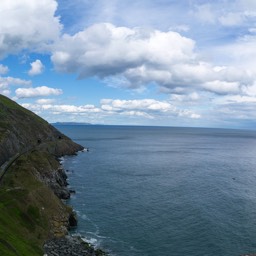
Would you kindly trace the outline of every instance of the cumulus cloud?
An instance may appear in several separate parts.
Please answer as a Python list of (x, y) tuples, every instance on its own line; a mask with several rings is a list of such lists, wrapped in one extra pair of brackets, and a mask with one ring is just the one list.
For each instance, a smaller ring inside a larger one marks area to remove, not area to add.
[(44, 69), (44, 66), (40, 60), (37, 60), (35, 61), (31, 63), (30, 62), (31, 68), (28, 72), (29, 75), (32, 76), (38, 75), (42, 73)]
[(26, 87), (31, 86), (31, 81), (29, 80), (24, 80), (19, 78), (9, 77), (1, 77), (0, 75), (0, 93), (9, 96), (11, 92), (10, 87), (13, 86), (24, 86)]
[(54, 103), (55, 101), (55, 99), (40, 99), (36, 100), (36, 103), (41, 105), (45, 105)]
[(152, 119), (156, 119), (162, 116), (179, 116), (191, 118), (200, 118), (200, 114), (194, 113), (193, 111), (178, 109), (172, 104), (166, 101), (158, 101), (154, 99), (131, 100), (120, 100), (106, 99), (102, 99), (101, 102), (101, 108), (106, 111), (116, 113), (121, 113), (126, 115), (141, 116)]
[(11, 91), (7, 89), (1, 90), (0, 88), (0, 92), (2, 95), (9, 96), (11, 93)]
[(164, 66), (185, 61), (192, 60), (194, 55), (193, 50), (195, 42), (189, 38), (183, 37), (179, 34), (175, 32), (163, 32), (155, 30), (146, 31), (141, 29), (132, 29), (125, 27), (117, 27), (108, 23), (104, 23), (94, 25), (72, 36), (68, 35), (64, 35), (52, 55), (52, 60), (57, 70), (64, 72), (77, 72), (81, 78), (96, 75), (100, 77), (104, 77), (122, 73), (131, 68), (141, 67), (145, 63), (149, 66), (157, 67), (160, 69)]
[(55, 95), (55, 96), (60, 95), (63, 93), (61, 89), (50, 88), (45, 86), (40, 86), (42, 87), (30, 88), (19, 88), (15, 91), (17, 99), (18, 98), (30, 98), (46, 96)]
[[(151, 99), (123, 101), (119, 100), (103, 100), (99, 107), (92, 105), (75, 106), (71, 105), (58, 105), (51, 99), (39, 99), (34, 106), (40, 111), (48, 111), (55, 114), (66, 113), (73, 115), (81, 115), (90, 113), (100, 115), (117, 115), (129, 117), (153, 119), (175, 116), (190, 118), (200, 118), (201, 114), (193, 108), (199, 101), (203, 110), (207, 104), (203, 100), (203, 96), (215, 98), (221, 98), (227, 100), (218, 105), (217, 101), (213, 101), (219, 106), (226, 106), (225, 110), (233, 105), (246, 104), (252, 104), (256, 93), (256, 87), (255, 83), (256, 71), (255, 61), (256, 55), (255, 45), (256, 41), (255, 31), (256, 1), (246, 0), (224, 1), (210, 1), (206, 4), (201, 1), (192, 1), (188, 4), (181, 1), (163, 1), (163, 5), (143, 0), (135, 4), (131, 2), (126, 10), (127, 1), (95, 1), (91, 3), (84, 1), (82, 13), (90, 6), (97, 8), (83, 16), (90, 21), (77, 25), (66, 21), (78, 12), (70, 13), (70, 9), (77, 11), (81, 6), (81, 0), (74, 1), (62, 6), (62, 10), (57, 11), (63, 15), (63, 7), (67, 16), (62, 19), (69, 28), (63, 33), (60, 18), (56, 16), (57, 0), (18, 0), (14, 1), (0, 0), (1, 19), (5, 21), (0, 24), (0, 58), (13, 54), (30, 51), (37, 53), (47, 50), (56, 70), (60, 72), (77, 74), (80, 79), (96, 76), (101, 79), (110, 86), (127, 88), (143, 92), (147, 85), (156, 88), (162, 93), (170, 94), (169, 101), (158, 101)], [(20, 88), (16, 90), (16, 98), (44, 97), (61, 95), (62, 90), (43, 86), (34, 88)], [(12, 85), (31, 86), (30, 81), (9, 77), (1, 77), (8, 72), (8, 67), (0, 64), (0, 91), (8, 96), (12, 94), (10, 89)], [(31, 63), (31, 68), (27, 73), (32, 76), (41, 74), (44, 68), (43, 64), (39, 59)], [(133, 22), (135, 16), (128, 15), (122, 19), (124, 12), (134, 13), (135, 8), (139, 7), (136, 13), (153, 14), (149, 18), (144, 15), (136, 15), (137, 24)], [(78, 32), (82, 25), (94, 24)], [(157, 24), (157, 26), (137, 27), (137, 25)], [(90, 16), (95, 10), (99, 10), (94, 17)], [(95, 23), (104, 20), (114, 23)], [(170, 19), (170, 14), (174, 9), (176, 13)], [(122, 27), (114, 26), (119, 23), (126, 24)], [(72, 21), (80, 19), (79, 14)], [(217, 40), (220, 46), (213, 46)], [(159, 22), (153, 22), (157, 17)], [(193, 15), (194, 21), (189, 20)], [(164, 17), (159, 17), (160, 12)], [(67, 31), (73, 31), (69, 35)], [(140, 22), (145, 19), (145, 23)], [(200, 40), (202, 34), (204, 38)], [(200, 51), (204, 48), (205, 52)], [(225, 46), (221, 45), (223, 41)]]
[(158, 30), (144, 30), (137, 28), (132, 29), (125, 27), (117, 27), (108, 23), (96, 24), (72, 36), (65, 34), (56, 46), (51, 58), (55, 66), (55, 69), (61, 72), (72, 73), (76, 73), (82, 78), (93, 76), (97, 76), (104, 79), (109, 83), (114, 82), (114, 86), (121, 86), (136, 89), (144, 86), (149, 83), (155, 83), (160, 87), (162, 92), (176, 92), (184, 87), (188, 92), (192, 88), (198, 88), (219, 94), (239, 92), (242, 85), (250, 85), (253, 81), (253, 77), (246, 72), (241, 67), (237, 68), (227, 66), (219, 67), (201, 60), (197, 54), (195, 47), (195, 41), (172, 31), (163, 32)]
[(103, 111), (99, 108), (93, 105), (83, 105), (79, 106), (66, 104), (51, 104), (50, 101), (45, 101), (45, 105), (42, 100), (38, 101), (37, 100), (37, 104), (26, 103), (20, 104), (24, 107), (34, 112), (39, 114), (43, 114), (47, 113), (51, 115), (56, 115), (63, 116), (64, 120), (66, 120), (73, 117), (80, 116), (91, 116), (96, 119), (97, 119), (98, 115), (104, 115)]
[(17, 53), (24, 49), (35, 50), (44, 50), (49, 44), (57, 39), (60, 33), (62, 26), (60, 23), (59, 18), (54, 16), (57, 8), (57, 2), (54, 0), (44, 0), (40, 1), (36, 0), (17, 0), (13, 1), (5, 0), (1, 0), (0, 3), (1, 16), (0, 31), (0, 59), (10, 54)]
[(51, 104), (51, 102), (47, 100), (44, 101), (40, 99), (35, 104), (29, 103), (23, 103), (22, 106), (42, 115), (48, 114), (62, 116), (66, 120), (68, 113), (68, 118), (72, 120), (73, 117), (86, 117), (93, 120), (103, 120), (108, 117), (121, 118), (126, 118), (126, 121), (131, 120), (139, 120), (140, 123), (143, 120), (165, 120), (168, 118), (172, 118), (181, 117), (187, 119), (197, 119), (202, 118), (200, 114), (194, 111), (188, 109), (180, 108), (175, 107), (174, 105), (167, 101), (159, 101), (152, 99), (129, 100), (109, 99), (101, 99), (99, 106), (91, 105), (81, 105), (79, 106), (67, 104)]
[(73, 114), (80, 113), (96, 113), (101, 112), (101, 110), (93, 105), (84, 105), (80, 106), (70, 105), (45, 105), (41, 107), (44, 108), (42, 109), (54, 111), (56, 113), (69, 113)]
[(153, 99), (133, 100), (117, 100), (107, 99), (103, 99), (102, 101), (101, 99), (102, 108), (105, 109), (114, 111), (127, 110), (148, 110), (164, 112), (168, 111), (173, 109), (173, 107), (170, 103), (158, 101)]

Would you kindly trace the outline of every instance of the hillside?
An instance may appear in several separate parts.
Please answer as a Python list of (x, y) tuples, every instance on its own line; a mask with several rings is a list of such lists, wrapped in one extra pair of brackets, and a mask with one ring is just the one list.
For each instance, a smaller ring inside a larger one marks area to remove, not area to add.
[(81, 146), (74, 143), (59, 131), (44, 120), (30, 111), (20, 106), (6, 97), (0, 94), (0, 166), (12, 156), (19, 152), (29, 149), (39, 144), (43, 144), (47, 143), (50, 151), (57, 156), (60, 156), (66, 154), (71, 154), (78, 150), (81, 150)]
[[(1, 176), (6, 171), (3, 177), (0, 181), (0, 255), (21, 255), (28, 256), (43, 255), (43, 245), (47, 240), (65, 236), (69, 227), (76, 224), (76, 219), (72, 209), (64, 204), (61, 199), (67, 199), (70, 194), (67, 188), (66, 174), (59, 164), (58, 158), (63, 155), (71, 155), (84, 148), (75, 143), (44, 120), (33, 113), (25, 109), (4, 96), (0, 95), (0, 156)], [(10, 162), (10, 158), (15, 160)]]

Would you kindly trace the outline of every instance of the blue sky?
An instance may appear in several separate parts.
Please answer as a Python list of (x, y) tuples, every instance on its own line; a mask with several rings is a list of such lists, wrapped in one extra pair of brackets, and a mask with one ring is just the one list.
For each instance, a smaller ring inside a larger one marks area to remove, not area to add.
[(140, 0), (136, 1), (120, 0), (41, 0), (0, 0), (0, 16), (5, 22), (0, 24), (0, 93), (9, 97), (51, 122), (66, 121), (88, 122), (102, 124), (155, 125), (246, 128), (255, 129), (256, 125), (256, 11), (256, 0), (218, 0), (214, 1), (198, 0)]

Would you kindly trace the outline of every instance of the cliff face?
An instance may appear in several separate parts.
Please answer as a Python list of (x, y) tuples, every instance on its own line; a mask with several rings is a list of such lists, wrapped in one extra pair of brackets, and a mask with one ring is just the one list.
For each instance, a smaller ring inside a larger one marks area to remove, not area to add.
[(60, 199), (67, 199), (70, 194), (67, 188), (66, 175), (59, 163), (58, 158), (63, 155), (71, 155), (84, 148), (75, 143), (41, 118), (12, 101), (4, 96), (0, 95), (0, 166), (8, 161), (12, 156), (18, 155), (18, 157), (8, 169), (0, 183), (0, 255), (43, 255), (43, 245), (46, 240), (56, 237), (61, 237), (67, 234), (68, 227), (76, 222), (72, 209), (64, 204)]
[(11, 157), (17, 153), (37, 147), (41, 144), (42, 147), (47, 145), (52, 154), (59, 156), (69, 154), (73, 154), (77, 151), (82, 150), (82, 147), (73, 142), (67, 137), (61, 133), (43, 119), (2, 95), (0, 95), (0, 166)]

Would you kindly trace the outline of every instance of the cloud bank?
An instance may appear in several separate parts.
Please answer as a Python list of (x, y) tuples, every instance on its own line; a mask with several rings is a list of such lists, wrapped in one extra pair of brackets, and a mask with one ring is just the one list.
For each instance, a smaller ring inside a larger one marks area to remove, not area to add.
[[(33, 54), (33, 62), (22, 70), (22, 79), (5, 75), (9, 72), (8, 62), (0, 64), (0, 92), (6, 95), (14, 96), (23, 102), (26, 98), (30, 103), (36, 98), (35, 103), (26, 106), (45, 113), (59, 115), (68, 112), (71, 116), (90, 115), (101, 118), (113, 116), (119, 116), (152, 120), (176, 117), (197, 120), (206, 118), (207, 114), (213, 119), (233, 117), (243, 119), (255, 117), (254, 112), (256, 92), (256, 47), (256, 1), (246, 0), (224, 1), (151, 1), (142, 0), (138, 3), (123, 0), (107, 1), (100, 0), (88, 1), (75, 0), (64, 5), (64, 1), (48, 0), (13, 0), (0, 0), (1, 19), (5, 22), (0, 23), (0, 60), (14, 54)], [(53, 63), (55, 71), (67, 74), (75, 74), (80, 79), (96, 77), (108, 85), (127, 92), (126, 99), (113, 95), (113, 99), (102, 99), (99, 106), (84, 104), (77, 106), (70, 103), (57, 105), (58, 99), (37, 99), (50, 96), (56, 97), (65, 93), (62, 89), (40, 86), (31, 81), (39, 81), (42, 76), (34, 78), (45, 70), (49, 71)], [(26, 80), (23, 75), (29, 75), (31, 80)], [(138, 99), (133, 95), (140, 92)], [(73, 21), (79, 22), (73, 25)]]
[(164, 32), (157, 30), (144, 30), (137, 28), (132, 29), (125, 27), (117, 27), (112, 24), (106, 23), (100, 23), (92, 26), (72, 36), (65, 34), (57, 44), (51, 58), (57, 71), (67, 73), (77, 73), (80, 79), (93, 76), (97, 76), (102, 79), (108, 78), (107, 81), (111, 84), (111, 77), (115, 79), (119, 76), (119, 81), (123, 81), (119, 86), (133, 89), (145, 86), (150, 83), (156, 83), (162, 92), (171, 93), (175, 92), (184, 93), (194, 90), (203, 90), (219, 94), (240, 93), (243, 86), (251, 86), (254, 78), (250, 73), (243, 69), (230, 66), (215, 66), (211, 63), (200, 60), (196, 50), (196, 43), (191, 39), (180, 35), (179, 33), (171, 31)]
[(35, 104), (27, 103), (21, 104), (25, 107), (39, 114), (47, 116), (49, 113), (53, 113), (57, 117), (62, 117), (64, 116), (70, 120), (77, 118), (85, 118), (94, 120), (97, 118), (95, 122), (104, 122), (103, 120), (107, 118), (124, 118), (128, 123), (132, 120), (138, 123), (142, 124), (146, 120), (150, 120), (161, 121), (178, 117), (192, 120), (201, 118), (200, 114), (188, 109), (180, 108), (175, 107), (171, 102), (165, 101), (160, 101), (153, 99), (122, 100), (118, 99), (101, 99), (99, 106), (96, 106), (91, 104), (76, 106), (77, 105), (61, 104), (52, 104), (53, 102), (49, 99), (39, 99)]

